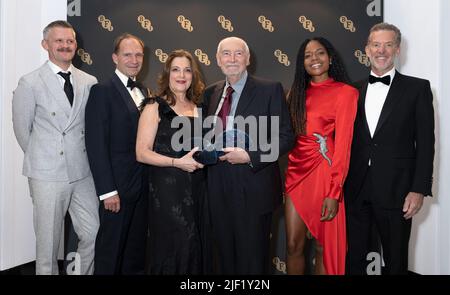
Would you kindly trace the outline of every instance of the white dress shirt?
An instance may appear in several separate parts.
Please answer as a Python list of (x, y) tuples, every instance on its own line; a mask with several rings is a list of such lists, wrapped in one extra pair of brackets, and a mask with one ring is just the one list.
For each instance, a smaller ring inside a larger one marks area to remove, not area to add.
[(57, 73), (60, 72), (66, 73), (71, 72), (70, 79), (71, 84), (74, 85), (73, 78), (73, 68), (72, 63), (67, 70), (64, 70), (49, 60), (48, 59), (48, 64), (53, 73), (57, 76), (58, 80), (60, 83), (62, 89), (64, 89), (65, 79), (60, 75)]
[[(141, 104), (142, 101), (145, 97), (141, 91), (136, 87), (134, 87), (132, 91), (130, 87), (127, 87), (127, 85), (129, 77), (120, 72), (117, 68), (115, 71), (115, 72), (121, 81), (124, 85), (135, 103), (137, 107)], [(136, 80), (136, 77), (134, 77), (130, 78), (134, 81)]]
[[(382, 109), (393, 81), (395, 74), (395, 67), (382, 76), (376, 75), (372, 70), (370, 74), (376, 77), (384, 77), (390, 75), (391, 81), (389, 85), (386, 85), (380, 82), (378, 82), (371, 84), (369, 83), (367, 88), (365, 104), (365, 109), (366, 117), (371, 137), (373, 138), (374, 133), (376, 129)], [(371, 159), (369, 159), (368, 165), (371, 166)]]
[[(390, 85), (386, 85), (380, 82), (377, 82), (372, 84), (368, 84), (365, 102), (365, 111), (368, 125), (370, 131), (371, 137), (373, 137), (380, 115), (388, 93), (393, 80), (395, 75), (395, 67), (381, 77), (390, 75), (391, 77), (391, 81)], [(376, 77), (380, 77), (373, 72), (370, 74)]]

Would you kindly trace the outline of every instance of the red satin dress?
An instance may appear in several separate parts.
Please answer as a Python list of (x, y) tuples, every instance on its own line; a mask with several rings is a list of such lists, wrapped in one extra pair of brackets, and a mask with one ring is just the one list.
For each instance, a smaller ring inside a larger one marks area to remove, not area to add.
[[(358, 91), (349, 85), (329, 79), (319, 83), (311, 82), (306, 92), (306, 110), (307, 116), (306, 135), (297, 136), (296, 144), (289, 154), (285, 186), (286, 194), (291, 200), (297, 212), (305, 223), (311, 233), (323, 248), (323, 260), (326, 273), (332, 275), (343, 275), (345, 271), (345, 258), (347, 249), (346, 236), (346, 221), (343, 194), (343, 184), (348, 171), (349, 164), (354, 121), (357, 109)], [(325, 197), (337, 199), (339, 205), (337, 215), (330, 221), (320, 221), (322, 204)]]

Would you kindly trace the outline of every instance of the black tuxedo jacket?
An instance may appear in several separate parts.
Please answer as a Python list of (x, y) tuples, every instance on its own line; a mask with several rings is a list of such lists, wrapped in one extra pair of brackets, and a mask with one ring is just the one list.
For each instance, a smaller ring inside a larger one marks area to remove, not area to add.
[(116, 74), (110, 80), (103, 84), (98, 84), (92, 87), (86, 108), (86, 149), (98, 196), (117, 190), (122, 202), (133, 202), (137, 199), (144, 188), (146, 174), (145, 165), (137, 162), (135, 148), (138, 123), (140, 113), (129, 93)]
[(351, 155), (350, 167), (345, 186), (345, 199), (348, 204), (354, 204), (363, 197), (359, 193), (367, 171), (369, 158), (371, 162), (372, 187), (375, 205), (386, 208), (402, 208), (406, 195), (410, 192), (418, 192), (427, 196), (431, 194), (435, 135), (434, 137), (434, 123), (433, 98), (429, 81), (413, 77), (406, 76), (396, 72), (381, 113), (373, 138), (370, 134), (365, 112), (365, 103), (368, 81), (364, 81), (359, 84), (360, 95), (355, 123)]
[[(241, 116), (245, 119), (251, 116), (265, 116), (269, 117), (269, 125), (267, 129), (269, 141), (276, 140), (270, 138), (271, 124), (270, 116), (275, 116), (279, 118), (279, 135), (277, 139), (279, 142), (279, 156), (288, 152), (293, 146), (295, 140), (282, 86), (279, 82), (273, 82), (261, 79), (248, 75), (246, 83), (241, 94), (237, 108), (234, 117)], [(239, 176), (240, 182), (234, 185), (241, 187), (247, 204), (252, 204), (251, 207), (258, 213), (270, 212), (282, 201), (282, 186), (279, 166), (277, 160), (269, 162), (261, 161), (261, 156), (270, 153), (264, 151), (265, 148), (263, 143), (259, 142), (253, 138), (253, 143), (257, 145), (257, 150), (248, 152), (251, 159), (252, 166), (246, 164), (236, 165), (232, 165), (233, 173)], [(225, 81), (220, 81), (208, 87), (205, 91), (203, 101), (204, 108), (203, 113), (210, 117), (215, 114), (225, 86)], [(210, 177), (210, 171), (221, 167), (210, 166), (208, 169), (208, 177)]]

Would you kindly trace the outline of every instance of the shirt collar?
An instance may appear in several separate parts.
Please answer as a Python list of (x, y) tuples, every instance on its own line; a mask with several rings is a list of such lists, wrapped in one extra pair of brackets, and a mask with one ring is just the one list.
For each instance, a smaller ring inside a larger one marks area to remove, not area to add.
[(394, 66), (392, 69), (383, 75), (381, 76), (376, 75), (372, 70), (370, 73), (370, 75), (372, 75), (376, 77), (384, 77), (389, 75), (391, 78), (391, 80), (392, 82), (395, 75), (396, 69)]
[[(242, 76), (232, 87), (236, 94), (237, 93), (241, 93), (245, 85), (248, 75), (247, 71), (245, 71)], [(227, 79), (226, 81), (225, 88), (226, 90), (229, 85), (230, 87), (230, 84)]]
[(134, 81), (136, 81), (136, 77), (129, 77), (127, 76), (121, 72), (116, 68), (115, 72), (116, 74), (124, 85), (126, 86), (124, 87), (127, 87), (128, 81), (129, 78), (130, 78)]
[(66, 70), (61, 69), (61, 68), (49, 60), (48, 59), (48, 64), (50, 68), (54, 74), (58, 74), (58, 72), (62, 72), (65, 73), (69, 72), (73, 73), (73, 66), (71, 63), (68, 69)]

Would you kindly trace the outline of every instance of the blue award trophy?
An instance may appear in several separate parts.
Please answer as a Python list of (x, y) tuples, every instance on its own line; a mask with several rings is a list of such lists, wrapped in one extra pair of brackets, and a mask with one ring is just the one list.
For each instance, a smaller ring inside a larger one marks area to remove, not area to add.
[(193, 158), (198, 162), (204, 165), (212, 165), (217, 163), (220, 157), (225, 154), (222, 148), (229, 147), (238, 147), (248, 151), (253, 147), (252, 141), (250, 139), (247, 133), (241, 130), (237, 129), (231, 129), (225, 131), (215, 138), (214, 144), (208, 142), (204, 143), (202, 150), (194, 153)]

